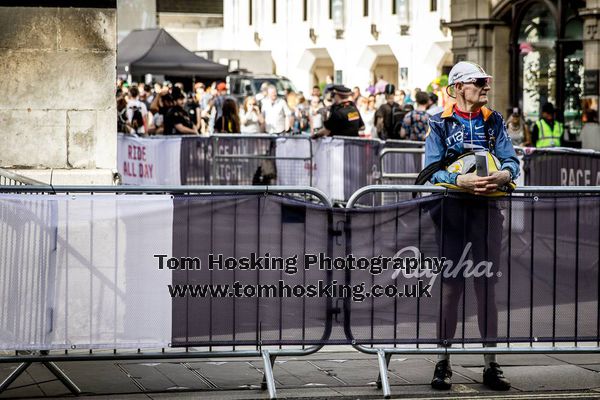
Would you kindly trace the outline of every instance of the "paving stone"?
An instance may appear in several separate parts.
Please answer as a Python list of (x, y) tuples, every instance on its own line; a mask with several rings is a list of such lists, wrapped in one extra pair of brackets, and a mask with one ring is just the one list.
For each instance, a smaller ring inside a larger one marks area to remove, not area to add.
[[(512, 386), (516, 389), (528, 392), (562, 390), (581, 390), (600, 387), (600, 374), (579, 367), (574, 365), (562, 365), (558, 366), (540, 366), (533, 368), (528, 366), (506, 367), (502, 367), (506, 377), (511, 380)], [(479, 368), (468, 368), (478, 373)]]
[(269, 397), (263, 391), (244, 391), (238, 390), (232, 391), (215, 390), (211, 391), (207, 391), (186, 393), (179, 393), (175, 394), (169, 393), (148, 394), (149, 398), (155, 400), (169, 400), (173, 399), (180, 400), (221, 400), (225, 399), (232, 400), (252, 400), (259, 399), (263, 400)]
[(192, 367), (188, 368), (185, 363), (156, 362), (146, 362), (134, 364), (123, 365), (121, 366), (132, 375), (132, 379), (135, 379), (149, 391), (190, 390), (205, 390), (215, 388), (201, 376), (195, 373)]
[[(282, 360), (276, 360), (276, 362), (273, 369), (274, 377), (277, 387), (300, 387), (304, 386), (307, 382), (300, 376), (298, 374), (294, 369), (295, 363), (300, 363), (306, 361), (290, 360), (280, 359)], [(262, 371), (264, 367), (264, 363), (253, 362), (254, 367)], [(285, 368), (281, 367), (285, 366)]]
[(344, 384), (352, 386), (366, 386), (375, 381), (378, 373), (378, 362), (376, 358), (371, 359), (357, 360), (346, 360), (342, 359), (334, 360), (316, 360), (311, 362), (323, 371), (329, 371), (329, 375), (334, 376), (344, 382)]
[[(115, 399), (124, 400), (147, 400), (151, 397), (145, 394), (120, 394), (116, 395), (102, 395), (91, 397), (89, 399), (98, 400), (117, 400)], [(78, 398), (71, 396), (69, 397), (53, 397), (52, 400), (73, 400)], [(196, 396), (197, 399), (197, 393)], [(173, 398), (175, 397), (170, 397)]]
[(600, 364), (600, 354), (554, 354), (550, 356), (562, 362), (566, 362), (572, 364)]
[(189, 363), (190, 368), (195, 369), (199, 374), (203, 376), (219, 388), (226, 389), (230, 389), (244, 387), (255, 387), (261, 383), (263, 377), (262, 370), (258, 370), (253, 366), (248, 363), (239, 361), (233, 362), (215, 361), (217, 362), (197, 362)]
[(325, 371), (320, 369), (314, 365), (314, 362), (302, 361), (294, 361), (278, 364), (276, 364), (274, 371), (275, 378), (277, 382), (280, 382), (280, 371), (283, 371), (287, 374), (292, 375), (296, 378), (298, 382), (296, 385), (288, 384), (287, 386), (311, 387), (312, 386), (327, 387), (343, 385), (340, 381), (330, 375)]
[[(389, 369), (389, 379), (391, 385), (399, 385), (407, 383), (421, 385), (429, 385), (434, 371), (435, 363), (434, 363), (427, 359), (408, 359), (401, 361), (399, 360), (395, 362), (393, 357)], [(472, 383), (471, 380), (459, 375), (453, 375), (453, 383)], [(377, 377), (378, 370), (375, 374)]]
[(600, 364), (593, 364), (581, 365), (580, 363), (579, 367), (598, 372), (600, 372)]
[[(34, 363), (28, 368), (24, 374), (11, 385), (11, 387), (15, 388), (15, 392), (8, 397), (17, 396), (16, 392), (27, 392), (29, 396), (57, 396), (71, 394), (68, 390), (46, 367), (39, 363)], [(18, 388), (22, 384), (21, 378), (25, 378), (29, 376), (28, 384), (27, 382), (28, 387)]]
[(104, 394), (109, 393), (131, 393), (140, 392), (140, 390), (133, 380), (126, 375), (121, 368), (119, 368), (118, 363), (102, 361), (91, 361), (89, 362), (73, 362), (63, 363), (58, 366), (73, 380), (73, 382), (85, 393)]
[[(11, 385), (7, 390), (0, 395), (0, 399), (43, 396), (44, 394), (40, 389), (31, 376), (26, 372), (20, 375)], [(18, 365), (16, 364), (0, 364), (0, 381), (4, 380)]]
[[(563, 362), (547, 355), (534, 354), (528, 355), (520, 355), (515, 354), (515, 355), (497, 355), (498, 363), (502, 366), (528, 366), (551, 365), (561, 365)], [(453, 365), (461, 365), (465, 367), (484, 367), (484, 360), (483, 355), (452, 355), (451, 360)], [(437, 357), (432, 359), (437, 362)]]

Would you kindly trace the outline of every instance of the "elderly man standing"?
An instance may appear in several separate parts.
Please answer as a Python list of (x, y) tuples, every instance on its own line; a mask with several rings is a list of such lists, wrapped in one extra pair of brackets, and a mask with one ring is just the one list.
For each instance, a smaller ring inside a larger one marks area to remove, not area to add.
[(277, 134), (281, 134), (289, 131), (293, 125), (293, 115), (286, 102), (284, 99), (278, 97), (276, 87), (272, 85), (267, 88), (267, 98), (262, 100), (262, 112), (265, 123), (265, 129), (266, 133)]
[[(501, 190), (519, 175), (519, 163), (500, 114), (485, 107), (490, 89), (491, 77), (479, 65), (469, 62), (459, 62), (450, 70), (449, 83), (457, 102), (429, 119), (429, 131), (426, 138), (425, 154), (426, 171), (432, 171), (428, 181), (435, 184), (452, 185), (468, 193), (449, 197), (442, 205), (443, 209), (429, 212), (436, 229), (436, 239), (442, 256), (456, 265), (471, 249), (473, 266), (481, 262), (492, 263), (493, 277), (472, 277), (477, 303), (477, 319), (479, 330), (485, 346), (495, 347), (498, 333), (498, 312), (495, 295), (495, 288), (498, 277), (497, 273), (501, 259), (500, 255), (502, 238), (503, 217), (496, 203), (487, 201), (471, 195), (489, 195)], [(459, 303), (465, 289), (465, 276), (460, 274), (442, 279), (442, 305), (437, 328), (437, 336), (441, 346), (451, 345), (456, 333)], [(449, 164), (460, 156), (471, 151), (487, 151), (497, 158), (499, 163), (492, 173), (481, 176), (475, 172), (465, 171), (458, 173), (448, 169)], [(483, 374), (483, 383), (494, 390), (508, 390), (511, 386), (496, 361), (495, 353), (484, 355), (485, 366)], [(449, 354), (440, 354), (431, 384), (434, 389), (450, 389), (452, 373)]]

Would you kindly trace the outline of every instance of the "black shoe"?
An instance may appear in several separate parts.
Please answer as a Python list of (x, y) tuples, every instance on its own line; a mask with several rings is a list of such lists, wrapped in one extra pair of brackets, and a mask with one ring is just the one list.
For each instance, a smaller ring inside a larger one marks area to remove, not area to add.
[(451, 379), (452, 375), (452, 371), (448, 360), (442, 360), (437, 363), (435, 369), (433, 378), (431, 382), (432, 388), (440, 390), (447, 390), (451, 388), (452, 384)]
[(483, 376), (483, 383), (488, 387), (493, 390), (498, 391), (505, 391), (511, 389), (511, 384), (509, 380), (503, 376), (503, 372), (500, 368), (499, 364), (492, 362), (489, 368), (484, 369)]

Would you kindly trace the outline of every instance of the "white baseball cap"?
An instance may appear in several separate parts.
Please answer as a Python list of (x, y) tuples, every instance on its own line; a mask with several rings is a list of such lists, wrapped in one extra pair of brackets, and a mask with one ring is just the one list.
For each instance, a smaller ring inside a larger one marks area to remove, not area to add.
[(486, 73), (482, 67), (475, 63), (466, 61), (461, 61), (454, 65), (451, 70), (449, 74), (448, 80), (448, 84), (452, 85), (459, 82), (472, 82), (477, 79), (484, 78), (492, 78), (492, 76)]

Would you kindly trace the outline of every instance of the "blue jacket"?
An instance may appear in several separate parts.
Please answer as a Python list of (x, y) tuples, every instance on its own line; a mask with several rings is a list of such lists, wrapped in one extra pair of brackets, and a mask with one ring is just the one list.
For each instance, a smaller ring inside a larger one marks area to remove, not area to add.
[[(465, 133), (466, 128), (454, 112), (454, 105), (450, 105), (442, 112), (435, 115), (429, 119), (429, 131), (426, 136), (425, 149), (425, 167), (439, 161), (454, 154), (460, 155), (469, 151), (471, 149), (465, 149), (463, 138), (468, 134), (478, 136), (473, 131)], [(520, 164), (508, 134), (501, 114), (482, 106), (482, 115), (484, 123), (484, 127), (487, 131), (490, 138), (495, 138), (495, 143), (493, 153), (501, 163), (501, 170), (506, 169), (510, 172), (513, 180), (517, 178), (520, 172)], [(439, 170), (433, 174), (430, 180), (431, 183), (445, 183), (456, 184), (457, 173), (451, 173), (445, 170)], [(485, 149), (489, 150), (488, 142), (484, 141)]]

